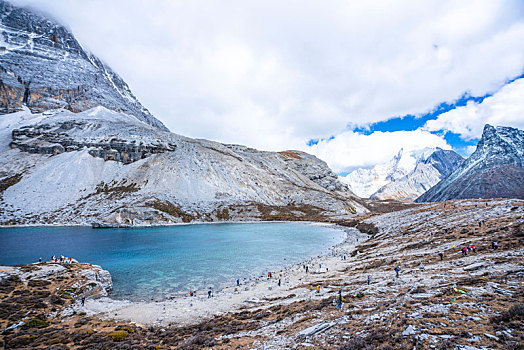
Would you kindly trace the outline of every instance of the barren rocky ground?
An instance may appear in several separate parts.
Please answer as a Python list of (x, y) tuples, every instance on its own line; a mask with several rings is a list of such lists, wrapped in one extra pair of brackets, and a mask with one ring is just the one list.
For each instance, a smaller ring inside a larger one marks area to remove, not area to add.
[[(183, 326), (176, 324), (162, 326), (142, 325), (87, 316), (79, 305), (80, 290), (65, 291), (73, 285), (85, 286), (88, 280), (81, 271), (94, 271), (89, 264), (74, 264), (64, 267), (55, 273), (42, 274), (42, 265), (51, 266), (56, 264), (43, 264), (18, 267), (25, 272), (12, 272), (12, 267), (2, 267), (0, 285), (1, 301), (0, 308), (1, 344), (5, 348), (96, 349), (165, 349), (169, 348), (192, 349), (286, 349), (524, 349), (524, 219), (524, 202), (513, 200), (463, 200), (416, 206), (391, 213), (363, 216), (351, 221), (339, 221), (343, 225), (355, 226), (371, 236), (350, 252), (334, 250), (334, 256), (348, 255), (335, 269), (302, 278), (302, 285), (290, 286), (288, 296), (277, 296), (270, 289), (259, 303)], [(341, 311), (335, 305), (340, 290), (344, 301)], [(469, 245), (477, 248), (463, 257), (461, 249)], [(309, 296), (292, 292), (305, 289), (311, 290)], [(401, 270), (397, 279), (394, 270), (397, 265)], [(492, 241), (498, 242), (498, 249), (492, 249)], [(321, 285), (320, 292), (316, 293), (317, 285)], [(372, 283), (366, 283), (369, 275)]]

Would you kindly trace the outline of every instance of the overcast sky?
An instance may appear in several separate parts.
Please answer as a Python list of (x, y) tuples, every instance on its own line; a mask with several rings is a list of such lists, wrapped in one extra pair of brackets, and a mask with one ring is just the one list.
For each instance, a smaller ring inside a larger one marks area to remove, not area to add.
[(335, 171), (342, 173), (388, 160), (402, 148), (434, 147), (453, 148), (464, 155), (472, 151), (486, 123), (524, 128), (524, 79), (519, 79), (524, 71), (524, 0), (469, 1), (398, 1), (269, 1), (77, 0), (12, 0), (14, 4), (29, 5), (49, 13), (71, 29), (81, 44), (103, 60), (122, 76), (142, 103), (174, 132), (188, 136), (242, 144), (265, 150), (299, 149), (313, 153), (325, 160)]

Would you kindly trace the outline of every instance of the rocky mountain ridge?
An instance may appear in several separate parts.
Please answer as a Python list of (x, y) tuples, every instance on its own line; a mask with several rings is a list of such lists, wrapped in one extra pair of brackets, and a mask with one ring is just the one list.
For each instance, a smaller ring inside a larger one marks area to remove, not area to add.
[(442, 201), (452, 199), (481, 198), (524, 198), (524, 131), (514, 128), (500, 126), (496, 127), (486, 124), (481, 138), (474, 153), (457, 169), (446, 178), (441, 181), (418, 198), (416, 202), (425, 202)]
[[(40, 124), (24, 126), (19, 129), (12, 129), (12, 137), (13, 141), (9, 144), (11, 148), (26, 152), (40, 154), (49, 154), (54, 155), (66, 152), (80, 151), (84, 149), (89, 149), (89, 155), (107, 160), (114, 160), (127, 164), (147, 157), (153, 154), (176, 150), (176, 145), (169, 143), (164, 144), (159, 141), (137, 140), (129, 140), (118, 138), (117, 135), (111, 138), (104, 135), (95, 139), (91, 138), (87, 139), (77, 138), (73, 134), (77, 134), (85, 129), (93, 128), (94, 127), (86, 121), (70, 120), (53, 124)], [(102, 124), (96, 124), (94, 128), (100, 128)]]
[(99, 107), (76, 114), (66, 110), (58, 110), (35, 114), (27, 110), (2, 116), (0, 122), (0, 223), (6, 225), (29, 224), (87, 224), (98, 222), (114, 225), (152, 225), (195, 221), (305, 219), (350, 215), (367, 210), (360, 200), (352, 194), (347, 185), (340, 183), (336, 174), (330, 170), (326, 163), (311, 155), (299, 151), (265, 152), (238, 145), (226, 145), (210, 141), (192, 139), (158, 129), (131, 116)]

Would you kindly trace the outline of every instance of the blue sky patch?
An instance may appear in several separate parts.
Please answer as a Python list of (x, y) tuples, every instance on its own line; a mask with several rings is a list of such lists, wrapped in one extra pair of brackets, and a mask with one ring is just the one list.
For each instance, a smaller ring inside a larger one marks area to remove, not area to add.
[(421, 116), (409, 115), (394, 118), (364, 126), (357, 127), (353, 127), (352, 130), (365, 135), (369, 135), (376, 131), (386, 132), (405, 131), (413, 131), (423, 126), (429, 120), (437, 119), (439, 115), (454, 109), (458, 107), (465, 106), (469, 101), (473, 101), (477, 103), (481, 103), (486, 98), (493, 94), (488, 94), (478, 97), (471, 96), (467, 93), (462, 96), (454, 103), (450, 103), (444, 102), (440, 104), (432, 111)]
[[(348, 129), (365, 135), (369, 135), (376, 131), (386, 132), (405, 131), (413, 131), (423, 126), (429, 120), (437, 119), (439, 115), (445, 113), (458, 107), (466, 106), (468, 102), (472, 101), (476, 103), (482, 103), (484, 99), (493, 95), (493, 93), (489, 93), (482, 96), (471, 96), (467, 91), (459, 99), (452, 103), (442, 102), (430, 112), (419, 116), (411, 115), (406, 115), (401, 117), (397, 117), (368, 125), (360, 126), (356, 126), (348, 125)], [(466, 141), (460, 138), (460, 135), (451, 132), (447, 132), (444, 137), (447, 142), (452, 146), (455, 151), (463, 156), (468, 156), (467, 147), (478, 143), (479, 139), (475, 139)], [(512, 79), (508, 79), (503, 85), (504, 86), (524, 77), (524, 73)], [(442, 134), (442, 131), (432, 133), (436, 134)]]

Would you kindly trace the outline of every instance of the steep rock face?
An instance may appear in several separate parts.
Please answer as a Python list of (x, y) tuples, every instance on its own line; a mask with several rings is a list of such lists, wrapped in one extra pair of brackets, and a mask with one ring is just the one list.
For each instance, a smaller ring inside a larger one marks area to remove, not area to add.
[(13, 6), (4, 0), (0, 0), (0, 113), (8, 113), (18, 111), (25, 105), (33, 112), (40, 112), (51, 109), (64, 108), (74, 112), (79, 112), (98, 106), (103, 106), (111, 110), (128, 114), (163, 130), (167, 130), (163, 124), (151, 115), (147, 109), (140, 104), (127, 85), (118, 75), (96, 57), (82, 48), (72, 34), (64, 27), (49, 19), (27, 9)]
[(370, 197), (378, 200), (392, 199), (412, 201), (425, 192), (435, 184), (447, 176), (461, 165), (464, 160), (462, 157), (453, 151), (438, 148), (427, 158), (421, 157), (413, 170), (406, 175), (398, 179), (394, 180), (382, 187)]
[(425, 164), (430, 165), (437, 170), (439, 174), (443, 177), (447, 177), (460, 166), (464, 162), (464, 158), (455, 152), (450, 150), (444, 150), (437, 147), (435, 151), (425, 160), (422, 162)]
[(459, 168), (418, 198), (416, 202), (430, 202), (454, 199), (477, 198), (524, 198), (524, 131), (508, 127), (494, 127), (490, 125), (486, 125), (476, 150)]
[(401, 149), (397, 155), (387, 163), (377, 165), (370, 169), (357, 169), (341, 180), (350, 185), (351, 189), (359, 196), (382, 200), (393, 199), (411, 201), (415, 199), (459, 166), (464, 159), (455, 152), (436, 148), (427, 148), (418, 150), (406, 151)]
[(285, 156), (285, 160), (289, 167), (295, 171), (306, 176), (308, 178), (322, 187), (330, 191), (338, 191), (346, 193), (351, 193), (349, 186), (339, 181), (337, 174), (332, 171), (325, 162), (308, 153), (297, 151), (286, 151), (278, 153)]
[[(35, 125), (29, 125), (12, 131), (12, 141), (9, 146), (25, 152), (40, 154), (49, 154), (54, 155), (66, 152), (78, 151), (88, 148), (90, 155), (107, 160), (113, 160), (122, 162), (126, 164), (142, 159), (154, 154), (176, 150), (176, 145), (169, 143), (163, 143), (158, 140), (144, 139), (134, 139), (130, 141), (119, 138), (117, 134), (106, 131), (108, 124), (90, 123), (86, 121), (68, 120), (63, 121), (56, 120), (53, 124), (40, 123)], [(96, 135), (92, 133), (92, 129), (97, 129)], [(62, 115), (69, 117), (67, 113)]]
[[(160, 130), (125, 114), (113, 112), (101, 107), (75, 114), (64, 110), (34, 114), (27, 111), (4, 115), (0, 120), (0, 224), (38, 223), (87, 224), (95, 221), (123, 225), (144, 225), (176, 222), (257, 219), (279, 219), (345, 215), (367, 211), (324, 162), (311, 155), (298, 151), (265, 152), (238, 145), (225, 145), (212, 141), (192, 139)], [(144, 147), (161, 147), (162, 152), (152, 152), (131, 162), (117, 161), (93, 153), (102, 143), (114, 147), (111, 141), (117, 137), (119, 145), (137, 145), (140, 141)], [(56, 145), (64, 145), (64, 151), (50, 153), (37, 147), (44, 142)], [(30, 130), (21, 141), (20, 130)], [(20, 143), (34, 148), (25, 149)]]

